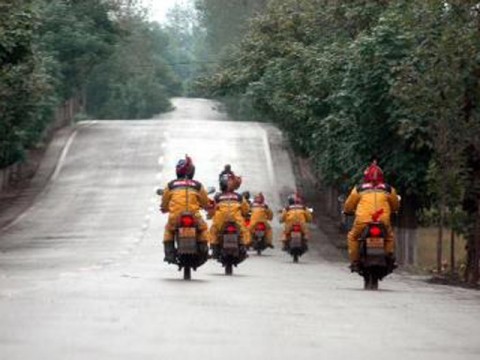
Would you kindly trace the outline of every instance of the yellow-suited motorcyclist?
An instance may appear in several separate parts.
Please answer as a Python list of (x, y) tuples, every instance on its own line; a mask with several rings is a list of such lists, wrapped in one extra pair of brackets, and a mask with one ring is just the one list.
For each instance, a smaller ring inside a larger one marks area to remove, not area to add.
[(376, 218), (384, 224), (387, 232), (385, 240), (385, 251), (392, 265), (394, 264), (394, 236), (391, 224), (391, 214), (399, 210), (399, 200), (395, 189), (391, 186), (385, 183), (382, 169), (374, 162), (364, 171), (364, 182), (353, 188), (344, 205), (344, 212), (348, 214), (355, 214), (355, 220), (352, 228), (348, 234), (348, 252), (352, 271), (357, 271), (359, 266), (360, 251), (358, 240), (368, 223)]
[(310, 210), (306, 207), (302, 199), (298, 193), (295, 193), (288, 196), (288, 204), (282, 211), (280, 218), (280, 222), (284, 224), (284, 228), (282, 240), (282, 250), (284, 251), (288, 250), (287, 241), (288, 234), (290, 233), (293, 224), (300, 224), (305, 241), (308, 247), (308, 242), (310, 238), (310, 232), (307, 223), (310, 223), (312, 220), (312, 214)]
[(253, 202), (250, 208), (251, 210), (249, 229), (252, 236), (253, 232), (254, 233), (256, 225), (259, 223), (264, 223), (266, 227), (265, 239), (268, 247), (273, 248), (272, 239), (272, 229), (269, 222), (273, 219), (273, 212), (265, 202), (264, 194), (259, 193), (254, 196)]
[(206, 191), (201, 183), (193, 179), (195, 170), (195, 167), (190, 157), (186, 156), (186, 158), (179, 160), (176, 166), (176, 173), (177, 179), (170, 181), (164, 189), (161, 204), (161, 212), (170, 214), (165, 228), (164, 239), (165, 262), (174, 263), (176, 256), (174, 240), (175, 229), (179, 217), (181, 213), (186, 211), (194, 213), (200, 233), (199, 240), (200, 250), (205, 256), (205, 260), (208, 256), (208, 228), (200, 213), (201, 208), (208, 209), (211, 204)]
[(219, 239), (219, 235), (227, 221), (234, 221), (240, 229), (241, 233), (240, 240), (243, 252), (250, 244), (251, 240), (247, 229), (244, 223), (244, 218), (250, 210), (247, 202), (241, 195), (233, 190), (238, 188), (242, 179), (231, 174), (225, 174), (221, 176), (219, 183), (221, 192), (216, 194), (214, 198), (213, 222), (210, 228), (210, 244), (212, 251), (213, 258), (218, 258), (220, 252)]

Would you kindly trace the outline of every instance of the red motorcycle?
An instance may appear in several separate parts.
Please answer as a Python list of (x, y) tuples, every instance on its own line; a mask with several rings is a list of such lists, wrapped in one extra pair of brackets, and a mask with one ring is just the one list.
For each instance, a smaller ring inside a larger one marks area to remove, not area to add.
[(294, 223), (291, 228), (287, 236), (286, 250), (293, 258), (293, 263), (298, 263), (299, 259), (308, 249), (304, 234), (302, 230), (302, 225), (299, 223)]
[(378, 220), (383, 212), (382, 209), (372, 215), (372, 221), (368, 223), (366, 227), (359, 238), (360, 250), (359, 268), (355, 270), (364, 278), (364, 288), (367, 290), (377, 290), (379, 281), (389, 274), (392, 273), (396, 266), (393, 257), (389, 256), (385, 253), (385, 240), (387, 233), (385, 225)]
[[(175, 260), (171, 262), (179, 266), (179, 271), (183, 270), (183, 276), (184, 280), (191, 280), (191, 272), (192, 268), (194, 271), (208, 260), (208, 243), (200, 241), (200, 230), (198, 226), (198, 222), (194, 213), (187, 211), (180, 214), (176, 222), (174, 234)], [(163, 190), (158, 188), (157, 194), (161, 196), (163, 195)], [(215, 190), (213, 188), (209, 189), (209, 193)]]
[(364, 288), (368, 290), (377, 290), (379, 281), (389, 274), (392, 273), (395, 267), (393, 259), (386, 255), (384, 250), (386, 231), (385, 227), (381, 222), (371, 221), (367, 226), (363, 232), (359, 240), (360, 246), (360, 258), (358, 272), (364, 279)]
[(266, 238), (267, 226), (268, 225), (263, 222), (258, 222), (255, 226), (252, 235), (252, 247), (257, 253), (259, 255), (268, 247), (267, 244)]
[(240, 241), (241, 237), (241, 231), (239, 226), (234, 221), (230, 221), (225, 223), (220, 233), (220, 237), (217, 260), (222, 264), (225, 269), (225, 275), (233, 275), (233, 267), (235, 267), (247, 258), (246, 250)]
[(179, 267), (180, 272), (183, 269), (185, 280), (191, 280), (191, 269), (195, 270), (206, 262), (208, 258), (208, 245), (205, 243), (199, 242), (199, 237), (200, 233), (197, 222), (193, 213), (187, 212), (183, 212), (180, 216), (175, 231), (175, 235), (174, 239), (176, 251), (176, 263)]

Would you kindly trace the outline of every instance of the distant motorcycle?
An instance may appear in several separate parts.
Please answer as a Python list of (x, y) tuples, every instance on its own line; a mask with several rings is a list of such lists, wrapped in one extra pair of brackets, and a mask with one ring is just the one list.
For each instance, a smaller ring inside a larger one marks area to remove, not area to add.
[(258, 222), (255, 226), (252, 235), (252, 247), (257, 253), (259, 255), (267, 248), (266, 233), (267, 229), (267, 225), (263, 222)]
[(287, 243), (286, 241), (287, 251), (293, 258), (293, 263), (298, 263), (299, 259), (308, 249), (304, 234), (302, 230), (302, 227), (300, 223), (293, 223), (290, 230), (287, 236)]
[(360, 247), (360, 258), (358, 272), (364, 279), (364, 289), (369, 290), (377, 290), (379, 281), (380, 281), (394, 270), (394, 264), (393, 260), (385, 254), (384, 248), (386, 232), (385, 226), (381, 222), (373, 221), (367, 225), (359, 239)]
[(245, 247), (240, 243), (241, 233), (240, 227), (234, 221), (230, 221), (225, 223), (221, 231), (220, 230), (219, 252), (217, 260), (222, 264), (225, 269), (225, 275), (233, 275), (233, 267), (235, 267), (244, 260), (247, 256)]

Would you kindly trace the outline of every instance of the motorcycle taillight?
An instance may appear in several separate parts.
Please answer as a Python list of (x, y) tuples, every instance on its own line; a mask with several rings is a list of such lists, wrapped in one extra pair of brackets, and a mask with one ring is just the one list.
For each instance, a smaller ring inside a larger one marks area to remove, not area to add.
[(292, 231), (295, 232), (301, 232), (301, 225), (299, 224), (294, 224), (292, 227)]
[(266, 229), (266, 225), (263, 223), (260, 223), (256, 224), (255, 230), (258, 231), (265, 231)]
[(370, 237), (380, 237), (382, 235), (382, 231), (380, 227), (376, 226), (372, 226), (371, 228), (370, 226), (369, 233)]
[(229, 225), (227, 226), (225, 231), (228, 233), (233, 234), (231, 233), (236, 233), (237, 231), (237, 230), (236, 226), (232, 225)]
[(181, 217), (180, 222), (182, 227), (193, 227), (195, 222), (193, 216), (186, 215)]

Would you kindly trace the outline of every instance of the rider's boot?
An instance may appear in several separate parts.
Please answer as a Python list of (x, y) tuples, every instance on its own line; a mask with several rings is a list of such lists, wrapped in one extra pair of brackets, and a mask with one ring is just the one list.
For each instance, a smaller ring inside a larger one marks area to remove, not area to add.
[(360, 263), (357, 259), (356, 261), (352, 261), (349, 267), (352, 273), (353, 272), (359, 272), (360, 268)]
[(164, 242), (164, 252), (165, 254), (164, 261), (170, 263), (176, 263), (176, 251), (175, 246), (173, 241), (167, 241), (169, 242)]
[(392, 271), (398, 267), (397, 263), (396, 262), (396, 258), (393, 253), (388, 253), (386, 257), (387, 263), (387, 267)]
[(205, 242), (199, 242), (198, 245), (198, 249), (200, 254), (201, 262), (200, 260), (200, 265), (204, 264), (208, 259), (209, 256), (208, 251), (208, 244)]
[(217, 259), (220, 257), (220, 245), (216, 244), (211, 244), (210, 247), (212, 251), (211, 256), (212, 258)]

